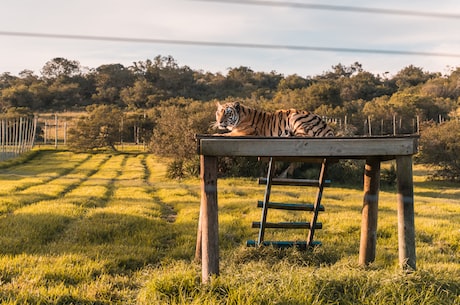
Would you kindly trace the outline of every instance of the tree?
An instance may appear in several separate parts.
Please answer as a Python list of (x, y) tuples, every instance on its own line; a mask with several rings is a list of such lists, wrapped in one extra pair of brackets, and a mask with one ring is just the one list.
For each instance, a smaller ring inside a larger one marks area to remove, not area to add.
[(324, 79), (332, 79), (349, 78), (354, 74), (358, 72), (362, 72), (363, 71), (362, 64), (356, 62), (348, 67), (340, 63), (334, 66), (332, 66), (333, 71), (330, 71), (326, 72), (321, 76), (319, 76), (319, 78)]
[(47, 62), (44, 66), (41, 71), (42, 76), (47, 79), (70, 78), (73, 76), (80, 75), (81, 71), (80, 63), (77, 61), (65, 59), (66, 58), (57, 57)]
[(132, 87), (128, 87), (121, 90), (120, 95), (121, 99), (125, 105), (132, 109), (152, 107), (156, 104), (158, 96), (155, 93), (155, 89), (153, 84), (149, 82), (145, 79), (141, 79), (135, 81)]
[(39, 101), (34, 94), (30, 91), (28, 86), (24, 84), (19, 84), (2, 90), (0, 98), (0, 106), (4, 109), (11, 107), (27, 107), (32, 109), (36, 109), (35, 104)]
[(278, 90), (291, 90), (303, 88), (307, 87), (311, 84), (311, 80), (306, 79), (297, 75), (298, 74), (292, 74), (294, 75), (289, 75), (284, 78), (280, 79), (278, 87)]
[(314, 83), (310, 86), (305, 89), (305, 95), (303, 103), (304, 105), (303, 109), (311, 110), (315, 109), (322, 104), (329, 104), (334, 107), (342, 105), (342, 101), (340, 97), (340, 89), (335, 82), (331, 81), (323, 80)]
[(406, 67), (398, 72), (393, 79), (396, 85), (400, 90), (406, 88), (415, 86), (419, 84), (425, 83), (426, 81), (435, 76), (427, 72), (424, 72), (422, 68), (416, 67), (412, 65), (408, 65), (410, 66)]
[(360, 99), (367, 100), (371, 100), (376, 97), (384, 95), (393, 93), (391, 89), (385, 86), (385, 83), (378, 77), (369, 72), (361, 71), (347, 79), (341, 80), (341, 90), (340, 97), (345, 101), (350, 101)]
[(15, 76), (12, 76), (11, 73), (7, 72), (5, 72), (0, 75), (0, 90), (10, 87), (16, 83), (16, 82), (19, 78)]
[(75, 126), (69, 129), (69, 148), (76, 150), (89, 150), (99, 148), (110, 148), (116, 151), (115, 144), (120, 141), (121, 122), (123, 121), (123, 113), (119, 108), (113, 105), (93, 105), (87, 107), (87, 115), (79, 118)]
[(120, 64), (111, 64), (107, 65), (103, 65), (97, 68), (95, 75), (96, 91), (93, 95), (93, 100), (101, 104), (108, 104), (121, 105), (122, 103), (120, 99), (120, 93), (122, 89), (132, 86), (134, 81), (134, 76), (131, 70), (126, 68)]

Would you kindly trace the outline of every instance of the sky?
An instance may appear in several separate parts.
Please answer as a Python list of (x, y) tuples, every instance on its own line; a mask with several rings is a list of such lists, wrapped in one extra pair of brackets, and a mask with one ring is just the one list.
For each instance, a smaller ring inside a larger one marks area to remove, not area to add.
[[(388, 14), (274, 5), (262, 0), (248, 0), (249, 3), (259, 1), (259, 5), (223, 0), (83, 0), (73, 1), (51, 0), (5, 0), (0, 2), (0, 73), (10, 72), (13, 76), (26, 69), (34, 71), (38, 76), (45, 63), (57, 57), (78, 61), (83, 67), (96, 68), (101, 65), (118, 63), (129, 66), (136, 62), (161, 56), (172, 56), (180, 66), (187, 66), (194, 70), (226, 74), (229, 68), (244, 66), (256, 71), (267, 72), (275, 71), (284, 75), (296, 74), (303, 77), (320, 75), (339, 63), (347, 67), (358, 61), (365, 70), (375, 74), (391, 76), (409, 65), (420, 67), (426, 71), (446, 74), (453, 69), (460, 66), (460, 37), (457, 32), (460, 27), (460, 0), (383, 1), (345, 0), (312, 0), (270, 1), (280, 3), (314, 4), (434, 13), (457, 14), (449, 17)], [(457, 56), (439, 56), (352, 52), (339, 52), (336, 48), (394, 51), (452, 54)], [(47, 34), (67, 36), (104, 37), (122, 38), (118, 41), (104, 40), (71, 39), (10, 35), (17, 33)], [(253, 47), (247, 45), (270, 46), (300, 46), (304, 49)], [(307, 50), (303, 47), (322, 47), (330, 51)], [(194, 45), (187, 42), (211, 42), (211, 45)], [(148, 40), (143, 42), (125, 41), (126, 38)], [(229, 43), (224, 47), (212, 44)]]

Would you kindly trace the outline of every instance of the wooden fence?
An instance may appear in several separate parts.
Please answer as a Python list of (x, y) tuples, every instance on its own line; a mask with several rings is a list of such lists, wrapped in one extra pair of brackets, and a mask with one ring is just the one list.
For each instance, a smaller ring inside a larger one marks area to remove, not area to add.
[(17, 118), (0, 119), (0, 162), (17, 156), (30, 150), (33, 146), (36, 132), (37, 118), (25, 117), (21, 117)]

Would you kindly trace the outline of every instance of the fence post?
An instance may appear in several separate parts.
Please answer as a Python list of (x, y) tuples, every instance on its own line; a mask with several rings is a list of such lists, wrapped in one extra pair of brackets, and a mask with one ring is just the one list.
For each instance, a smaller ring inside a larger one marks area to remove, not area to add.
[(58, 117), (56, 113), (55, 115), (55, 149), (57, 149), (58, 145)]
[(64, 124), (64, 145), (66, 145), (67, 139), (67, 122), (65, 119)]
[(396, 136), (396, 116), (394, 113), (393, 118), (393, 135)]

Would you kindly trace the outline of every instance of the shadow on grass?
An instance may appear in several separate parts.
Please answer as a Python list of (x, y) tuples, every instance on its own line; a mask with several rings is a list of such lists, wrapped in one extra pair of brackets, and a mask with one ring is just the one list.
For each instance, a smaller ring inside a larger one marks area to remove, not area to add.
[[(181, 259), (185, 256), (191, 258), (195, 245), (192, 241), (196, 236), (195, 232), (190, 230), (190, 224), (172, 224), (160, 218), (111, 212), (102, 209), (84, 214), (71, 214), (70, 211), (51, 212), (22, 213), (10, 214), (0, 219), (0, 255), (14, 255), (23, 254), (52, 256), (56, 255), (79, 254), (94, 259), (105, 261), (107, 269), (114, 273), (123, 273), (137, 270), (147, 265), (160, 263), (163, 258), (177, 258)], [(178, 249), (187, 249), (187, 239), (189, 249), (187, 253), (179, 253)], [(184, 235), (189, 235), (185, 240)]]

